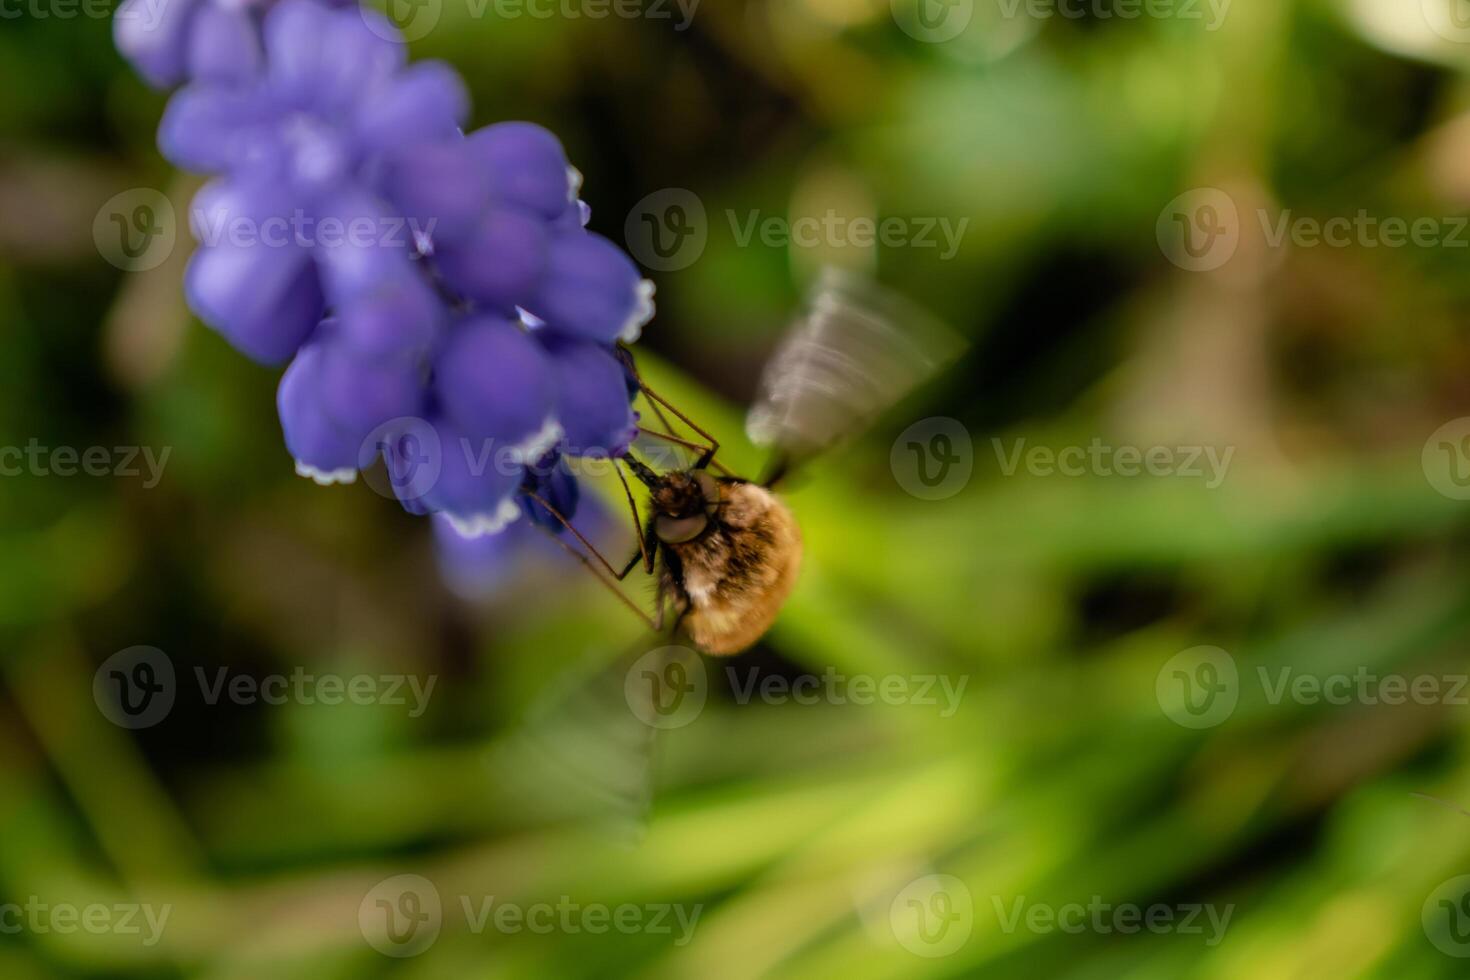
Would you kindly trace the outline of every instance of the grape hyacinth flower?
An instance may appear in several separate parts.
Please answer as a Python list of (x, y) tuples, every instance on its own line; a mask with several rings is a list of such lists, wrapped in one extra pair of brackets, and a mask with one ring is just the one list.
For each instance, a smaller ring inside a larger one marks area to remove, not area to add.
[[(535, 124), (506, 121), (464, 134), (470, 101), (458, 74), (441, 62), (408, 63), (401, 38), (377, 12), (310, 0), (216, 6), (216, 0), (169, 0), (171, 18), (143, 38), (136, 24), (117, 24), (119, 48), (158, 86), (188, 81), (171, 99), (159, 128), (159, 147), (175, 165), (213, 177), (194, 200), (190, 224), (199, 243), (185, 277), (190, 309), (240, 351), (261, 364), (288, 363), (277, 397), (285, 442), (299, 473), (323, 484), (348, 482), (382, 455), (395, 493), (412, 513), (433, 512), (464, 536), (497, 533), (526, 512), (539, 524), (552, 518), (529, 497), (533, 492), (570, 519), (579, 497), (565, 457), (623, 455), (638, 431), (630, 387), (613, 345), (633, 342), (653, 313), (652, 287), (618, 246), (587, 229), (589, 210), (578, 198), (580, 180), (555, 136)], [(127, 0), (127, 10), (156, 0)]]
[[(149, 84), (158, 89), (169, 88), (190, 80), (227, 80), (243, 78), (257, 71), (261, 61), (260, 20), (273, 0), (124, 0), (114, 17), (114, 40), (118, 49)], [(355, 0), (329, 0), (336, 6), (347, 5)]]

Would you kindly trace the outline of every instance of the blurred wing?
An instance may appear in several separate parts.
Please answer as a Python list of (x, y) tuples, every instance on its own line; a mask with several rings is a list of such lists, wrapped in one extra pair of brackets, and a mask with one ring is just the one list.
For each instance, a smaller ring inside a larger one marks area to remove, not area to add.
[(763, 372), (759, 394), (747, 417), (747, 434), (755, 444), (776, 451), (778, 462), (775, 476), (764, 481), (769, 485), (788, 469), (868, 427), (881, 415), (958, 358), (967, 345), (963, 338), (916, 304), (856, 273), (828, 268), (820, 277), (800, 318), (781, 341)]
[[(642, 836), (652, 799), (654, 754), (657, 731), (640, 720), (639, 705), (629, 703), (639, 689), (625, 681), (637, 653), (631, 652), (611, 661), (589, 665), (558, 680), (532, 707), (520, 729), (502, 749), (506, 772), (529, 778), (531, 785), (517, 787), (517, 796), (533, 810), (543, 810), (563, 819), (587, 820), (608, 828), (614, 835), (635, 843)], [(638, 653), (657, 644), (649, 641), (636, 648)]]

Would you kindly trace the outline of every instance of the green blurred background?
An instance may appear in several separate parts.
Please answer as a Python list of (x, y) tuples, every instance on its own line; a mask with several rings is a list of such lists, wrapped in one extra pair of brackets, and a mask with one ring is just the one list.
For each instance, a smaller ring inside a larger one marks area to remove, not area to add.
[[(1459, 900), (1469, 865), (1470, 710), (1454, 696), (1407, 704), (1272, 697), (1259, 675), (1463, 677), (1470, 626), (1467, 504), (1435, 489), (1436, 429), (1470, 412), (1470, 234), (1434, 245), (1272, 246), (1254, 216), (1432, 218), (1448, 239), (1470, 203), (1470, 46), (1437, 0), (1236, 0), (1217, 24), (1207, 4), (1131, 19), (1103, 0), (1079, 18), (1038, 16), (1003, 0), (959, 1), (968, 26), (943, 43), (916, 39), (908, 0), (704, 0), (684, 31), (678, 17), (511, 16), (443, 0), (440, 22), (412, 49), (453, 63), (471, 83), (475, 124), (525, 117), (557, 131), (584, 175), (595, 229), (619, 241), (640, 200), (670, 187), (692, 190), (708, 213), (708, 245), (686, 268), (656, 273), (660, 311), (639, 345), (652, 378), (723, 441), (737, 470), (761, 464), (740, 433), (761, 364), (818, 266), (863, 268), (931, 308), (972, 342), (963, 360), (854, 444), (821, 460), (790, 495), (808, 539), (803, 581), (768, 641), (732, 663), (709, 661), (706, 708), (651, 746), (616, 717), (625, 654), (650, 642), (597, 584), (533, 545), (487, 588), (445, 587), (430, 526), (360, 484), (326, 491), (294, 476), (274, 415), (275, 372), (253, 366), (187, 315), (179, 289), (188, 235), (158, 269), (123, 274), (98, 255), (92, 222), (116, 193), (157, 187), (182, 211), (195, 184), (171, 171), (152, 146), (162, 104), (113, 53), (107, 20), (23, 14), (0, 24), (0, 446), (169, 448), (163, 479), (23, 476), (0, 479), (0, 902), (170, 908), (160, 942), (117, 931), (0, 930), (0, 976), (315, 977), (1464, 977)], [(405, 673), (437, 682), (422, 716), (388, 705), (206, 703), (191, 678)], [(741, 245), (725, 216), (796, 217), (843, 215), (970, 222), (954, 257), (933, 248)], [(1026, 446), (1204, 446), (1234, 450), (1227, 480), (1006, 472), (1001, 456)], [(691, 939), (645, 930), (471, 928), (459, 901), (700, 907)], [(956, 712), (925, 704), (740, 702), (735, 677), (941, 678), (966, 685)], [(166, 651), (181, 678), (177, 704), (160, 723), (134, 732), (108, 722), (91, 694), (99, 665), (136, 644)], [(905, 492), (889, 452), (908, 425), (935, 416), (958, 419), (973, 437), (974, 474), (958, 495), (927, 501)], [(1069, 903), (1231, 910), (1224, 938), (1184, 931), (1006, 927), (1016, 903), (1059, 910)], [(1168, 259), (1169, 202), (1199, 187), (1221, 188), (1239, 209), (1240, 248), (1218, 269), (1188, 272)], [(375, 887), (402, 874), (431, 881), (444, 906), (438, 939), (407, 958), (380, 955), (363, 934)], [(1210, 728), (1178, 725), (1160, 695), (1176, 653), (1219, 646), (1239, 668), (1237, 708)], [(916, 936), (907, 886), (945, 885), (954, 942)], [(631, 540), (610, 516), (596, 533), (619, 556)]]

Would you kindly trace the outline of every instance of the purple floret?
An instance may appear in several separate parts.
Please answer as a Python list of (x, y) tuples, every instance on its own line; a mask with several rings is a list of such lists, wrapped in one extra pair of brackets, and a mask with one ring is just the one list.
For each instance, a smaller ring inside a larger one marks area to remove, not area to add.
[(525, 494), (537, 492), (571, 517), (580, 491), (562, 455), (622, 456), (637, 432), (624, 370), (610, 345), (634, 340), (652, 314), (652, 287), (617, 245), (585, 229), (589, 211), (577, 197), (581, 179), (554, 134), (530, 122), (503, 122), (464, 134), (470, 99), (456, 71), (441, 62), (409, 63), (396, 30), (375, 11), (318, 0), (125, 0), (115, 25), (118, 47), (154, 86), (178, 86), (159, 126), (159, 148), (176, 166), (212, 177), (193, 203), (190, 223), (199, 244), (186, 273), (186, 294), (192, 311), (242, 353), (262, 364), (289, 364), (277, 394), (284, 439), (300, 473), (324, 483), (348, 481), (380, 457), (406, 509), (438, 515), (461, 536), (496, 533), (526, 511), (535, 523), (556, 523)]

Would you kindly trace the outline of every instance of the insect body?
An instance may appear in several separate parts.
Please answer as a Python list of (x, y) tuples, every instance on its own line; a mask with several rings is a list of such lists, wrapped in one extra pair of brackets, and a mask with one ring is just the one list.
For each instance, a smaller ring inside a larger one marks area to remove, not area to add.
[[(641, 393), (663, 430), (647, 424), (641, 434), (699, 452), (693, 466), (658, 473), (630, 453), (618, 459), (649, 490), (651, 510), (643, 524), (631, 491), (624, 487), (635, 525), (641, 524), (640, 550), (620, 572), (548, 502), (531, 493), (532, 499), (558, 519), (583, 547), (580, 551), (557, 539), (657, 633), (663, 631), (665, 606), (673, 605), (674, 627), (707, 654), (730, 655), (752, 646), (771, 626), (795, 585), (802, 559), (802, 535), (792, 512), (771, 488), (794, 467), (856, 432), (958, 355), (963, 342), (916, 307), (860, 277), (829, 271), (818, 284), (805, 314), (787, 335), (763, 373), (760, 396), (747, 415), (747, 432), (753, 442), (776, 452), (770, 471), (759, 484), (730, 475), (715, 459), (719, 446), (716, 439), (645, 384), (627, 347), (618, 347), (633, 390)], [(616, 588), (640, 563), (647, 573), (657, 573), (657, 602), (651, 617)], [(703, 443), (686, 440), (676, 434), (664, 410), (685, 424)]]
[(647, 528), (656, 542), (660, 561), (659, 594), (671, 598), (680, 623), (696, 645), (709, 654), (735, 654), (754, 644), (771, 626), (795, 585), (803, 554), (800, 529), (788, 506), (767, 488), (736, 478), (717, 478), (701, 470), (674, 473), (661, 478), (651, 493), (655, 512)]

